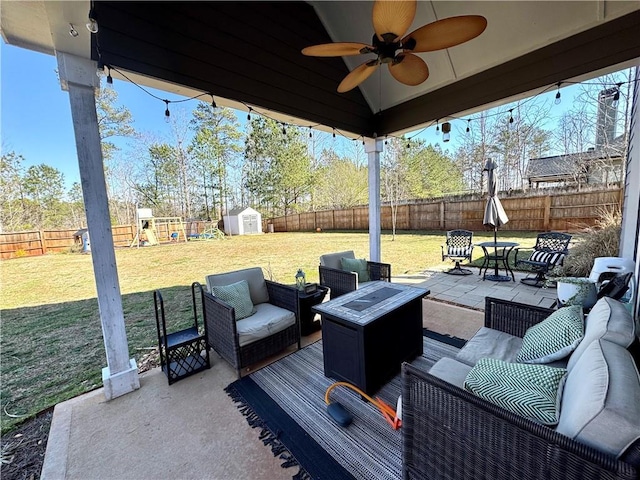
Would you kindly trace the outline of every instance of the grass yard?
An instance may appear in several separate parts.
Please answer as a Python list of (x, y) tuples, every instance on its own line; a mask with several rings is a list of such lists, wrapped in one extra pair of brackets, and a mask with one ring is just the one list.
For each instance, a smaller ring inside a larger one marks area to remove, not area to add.
[[(0, 342), (2, 361), (0, 365), (1, 383), (1, 426), (4, 433), (23, 420), (55, 404), (101, 386), (101, 370), (106, 364), (91, 256), (79, 254), (59, 254), (14, 259), (1, 262), (0, 314), (2, 331)], [(205, 275), (254, 266), (262, 266), (266, 277), (284, 283), (293, 283), (297, 268), (303, 268), (309, 282), (318, 282), (318, 259), (321, 254), (353, 249), (358, 257), (369, 257), (368, 233), (282, 233), (163, 245), (151, 247), (117, 249), (116, 255), (130, 354), (138, 360), (157, 345), (152, 290), (161, 289), (169, 328), (174, 330), (190, 323), (192, 314), (190, 286), (195, 280), (204, 283)], [(452, 262), (442, 262), (440, 245), (444, 242), (444, 232), (412, 232), (397, 234), (394, 242), (390, 234), (382, 235), (382, 261), (392, 264), (392, 275), (417, 274), (429, 268), (450, 268)], [(500, 239), (531, 247), (535, 241), (535, 232), (500, 232)], [(493, 240), (492, 231), (474, 234), (474, 242)], [(474, 265), (483, 250), (474, 249)]]

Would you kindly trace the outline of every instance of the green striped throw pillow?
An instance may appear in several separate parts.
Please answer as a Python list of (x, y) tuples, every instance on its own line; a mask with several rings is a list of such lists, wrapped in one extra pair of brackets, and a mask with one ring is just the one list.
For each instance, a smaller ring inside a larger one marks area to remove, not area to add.
[(545, 425), (556, 425), (559, 420), (560, 404), (562, 389), (566, 375), (566, 369), (550, 367), (545, 365), (535, 365), (510, 363), (495, 359), (483, 358), (472, 368), (465, 380), (464, 386), (466, 390), (480, 397), (511, 412)]
[(577, 347), (584, 335), (584, 325), (582, 305), (573, 305), (558, 309), (543, 321), (529, 328), (523, 337), (522, 346), (516, 357), (516, 362), (529, 363), (549, 363), (566, 357)]

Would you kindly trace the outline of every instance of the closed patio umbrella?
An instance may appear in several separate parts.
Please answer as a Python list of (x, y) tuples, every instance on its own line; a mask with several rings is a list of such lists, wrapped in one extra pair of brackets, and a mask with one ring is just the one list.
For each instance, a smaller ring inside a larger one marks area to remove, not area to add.
[(488, 159), (483, 170), (488, 172), (488, 197), (483, 220), (483, 224), (491, 226), (494, 228), (494, 244), (497, 240), (497, 229), (508, 222), (509, 220), (497, 195), (497, 179), (495, 171), (497, 165), (493, 160)]

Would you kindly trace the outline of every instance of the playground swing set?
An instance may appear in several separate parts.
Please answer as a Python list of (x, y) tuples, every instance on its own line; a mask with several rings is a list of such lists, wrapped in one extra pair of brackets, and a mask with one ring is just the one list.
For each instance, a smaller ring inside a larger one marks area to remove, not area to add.
[(177, 243), (181, 241), (187, 242), (188, 238), (184, 228), (184, 224), (181, 217), (154, 217), (151, 209), (145, 208), (141, 208), (137, 210), (136, 234), (130, 246), (134, 247), (158, 245), (162, 242), (173, 242)]

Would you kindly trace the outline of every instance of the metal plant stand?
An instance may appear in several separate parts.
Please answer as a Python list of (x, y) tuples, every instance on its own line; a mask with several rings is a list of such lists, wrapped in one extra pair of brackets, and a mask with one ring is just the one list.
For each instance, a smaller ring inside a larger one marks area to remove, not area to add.
[[(181, 379), (211, 367), (206, 340), (206, 322), (204, 306), (204, 292), (202, 287), (197, 281), (191, 285), (194, 321), (193, 326), (167, 335), (163, 297), (159, 290), (154, 291), (154, 301), (160, 360), (162, 369), (168, 378), (169, 385)], [(198, 324), (198, 312), (195, 292), (199, 292), (201, 309), (203, 317), (202, 321), (203, 329), (201, 334)]]

